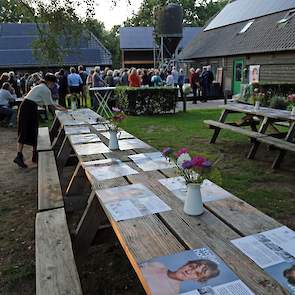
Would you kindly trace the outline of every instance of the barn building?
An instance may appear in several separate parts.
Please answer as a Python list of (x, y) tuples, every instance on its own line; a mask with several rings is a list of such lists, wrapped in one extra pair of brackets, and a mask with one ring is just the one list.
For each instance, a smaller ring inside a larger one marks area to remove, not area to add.
[[(34, 56), (32, 46), (33, 42), (39, 38), (39, 34), (36, 25), (32, 23), (24, 23), (20, 24), (16, 23), (2, 23), (0, 26), (0, 70), (3, 71), (7, 70), (22, 71), (32, 71), (39, 70), (41, 66), (37, 59)], [(92, 67), (98, 65), (103, 67), (112, 65), (112, 58), (110, 53), (92, 33), (82, 36), (77, 47), (72, 50), (69, 50), (71, 53), (65, 57), (62, 66), (64, 67), (76, 66), (81, 64), (87, 67)], [(56, 68), (61, 66), (57, 64), (46, 64), (45, 68)]]
[(226, 5), (224, 9), (204, 27), (202, 31), (198, 34), (182, 52), (181, 58), (191, 65), (198, 67), (210, 65), (216, 78), (222, 85), (222, 90), (232, 91), (233, 95), (241, 92), (241, 86), (255, 81), (262, 85), (270, 85), (295, 84), (295, 0), (236, 0)]
[[(154, 37), (154, 27), (120, 27), (120, 39), (121, 61), (122, 67), (138, 67), (149, 68), (154, 67), (154, 64), (157, 52), (159, 48), (157, 44), (155, 44)], [(183, 27), (183, 37), (178, 46), (176, 52), (179, 52), (188, 45), (188, 44), (202, 29), (198, 27)]]

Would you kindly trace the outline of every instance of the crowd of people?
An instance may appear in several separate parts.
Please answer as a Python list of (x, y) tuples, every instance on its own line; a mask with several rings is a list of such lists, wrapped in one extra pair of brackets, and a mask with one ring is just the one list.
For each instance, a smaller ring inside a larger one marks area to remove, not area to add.
[[(191, 68), (187, 74), (181, 69), (177, 70), (174, 66), (170, 70), (158, 69), (138, 69), (134, 68), (128, 69), (118, 69), (112, 70), (108, 68), (102, 69), (98, 66), (88, 72), (85, 71), (83, 65), (76, 67), (71, 67), (68, 72), (63, 69), (61, 69), (54, 74), (56, 78), (56, 82), (54, 86), (51, 90), (53, 100), (64, 107), (71, 107), (71, 103), (74, 95), (78, 107), (87, 105), (87, 97), (89, 97), (89, 89), (93, 87), (114, 87), (118, 86), (141, 87), (159, 87), (163, 86), (172, 87), (178, 87), (180, 95), (183, 99), (183, 84), (190, 85), (193, 96), (193, 103), (197, 103), (197, 100), (205, 101), (210, 94), (210, 89), (214, 78), (210, 66), (195, 69)], [(10, 126), (15, 126), (15, 114), (10, 106), (14, 99), (18, 97), (24, 97), (34, 86), (38, 85), (44, 77), (43, 72), (27, 73), (17, 75), (13, 72), (3, 73), (0, 77), (0, 116), (4, 117)], [(91, 99), (91, 105), (97, 109), (97, 102), (94, 95), (90, 95)]]
[(97, 101), (94, 95), (89, 94), (89, 88), (102, 87), (114, 87), (118, 86), (141, 87), (159, 87), (163, 86), (172, 87), (177, 87), (181, 96), (184, 97), (184, 85), (189, 84), (193, 93), (193, 103), (197, 103), (197, 99), (206, 100), (210, 93), (210, 89), (214, 78), (210, 65), (201, 69), (190, 68), (188, 75), (185, 74), (183, 69), (177, 70), (175, 66), (168, 70), (158, 69), (138, 69), (134, 68), (128, 69), (113, 70), (106, 68), (103, 70), (98, 66), (88, 72), (86, 72), (81, 64), (77, 69), (73, 66), (67, 73), (63, 68), (55, 73), (48, 73), (44, 75), (41, 71), (32, 74), (26, 73), (22, 75), (16, 75), (14, 72), (4, 73), (0, 76), (0, 120), (2, 120), (9, 126), (16, 127), (16, 110), (13, 108), (16, 98), (24, 98), (18, 110), (18, 142), (17, 155), (13, 162), (23, 168), (27, 167), (23, 159), (22, 149), (25, 144), (33, 147), (33, 152), (32, 161), (36, 163), (36, 152), (38, 128), (38, 106), (44, 106), (53, 112), (56, 109), (65, 111), (72, 106), (73, 100), (77, 103), (77, 107), (83, 106), (87, 106), (87, 99), (90, 95), (93, 108), (97, 110)]

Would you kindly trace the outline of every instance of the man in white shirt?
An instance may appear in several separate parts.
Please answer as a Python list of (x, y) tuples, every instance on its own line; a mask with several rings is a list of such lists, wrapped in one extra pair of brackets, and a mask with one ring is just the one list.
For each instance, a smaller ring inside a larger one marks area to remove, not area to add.
[(3, 118), (5, 123), (7, 123), (9, 127), (15, 127), (16, 125), (16, 111), (10, 107), (10, 104), (15, 101), (15, 97), (11, 94), (11, 87), (9, 83), (5, 82), (0, 90), (0, 117), (2, 117)]

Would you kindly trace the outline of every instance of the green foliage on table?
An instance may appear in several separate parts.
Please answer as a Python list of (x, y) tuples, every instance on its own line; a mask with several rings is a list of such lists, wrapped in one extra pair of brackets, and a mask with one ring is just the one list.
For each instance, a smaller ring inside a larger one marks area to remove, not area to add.
[(175, 109), (177, 100), (178, 90), (177, 88), (167, 87), (148, 87), (142, 88), (120, 87), (116, 87), (115, 94), (118, 102), (117, 106), (121, 109), (128, 114), (138, 115), (147, 114), (149, 115), (166, 113), (173, 112)]

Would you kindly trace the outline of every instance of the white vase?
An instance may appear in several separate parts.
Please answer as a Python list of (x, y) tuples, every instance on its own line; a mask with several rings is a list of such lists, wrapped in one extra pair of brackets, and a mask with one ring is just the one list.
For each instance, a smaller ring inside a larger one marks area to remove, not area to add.
[(76, 101), (72, 100), (74, 101), (71, 101), (71, 109), (74, 111), (78, 110), (77, 109)]
[(190, 183), (188, 184), (187, 185), (187, 196), (184, 203), (184, 212), (189, 215), (197, 216), (202, 214), (204, 211), (200, 187), (202, 186), (200, 184)]
[(109, 130), (110, 137), (109, 142), (109, 149), (112, 150), (119, 150), (119, 145), (118, 141), (117, 132), (116, 130)]
[(292, 107), (291, 115), (294, 116), (295, 116), (295, 107)]
[(260, 109), (260, 101), (256, 101), (255, 104), (254, 110), (257, 111)]

